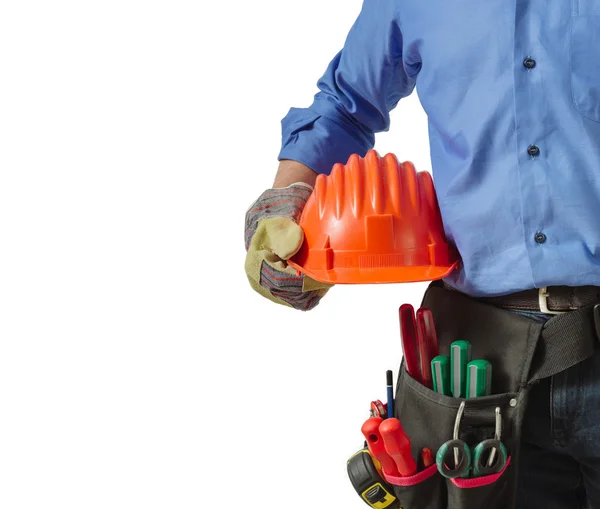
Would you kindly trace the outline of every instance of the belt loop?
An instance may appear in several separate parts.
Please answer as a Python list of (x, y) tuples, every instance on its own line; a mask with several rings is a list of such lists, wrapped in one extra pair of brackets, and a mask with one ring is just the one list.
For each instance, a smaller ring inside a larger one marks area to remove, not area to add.
[(541, 313), (557, 315), (563, 314), (566, 312), (554, 311), (548, 309), (548, 301), (547, 301), (549, 294), (546, 287), (540, 288), (538, 293), (539, 299), (539, 305)]

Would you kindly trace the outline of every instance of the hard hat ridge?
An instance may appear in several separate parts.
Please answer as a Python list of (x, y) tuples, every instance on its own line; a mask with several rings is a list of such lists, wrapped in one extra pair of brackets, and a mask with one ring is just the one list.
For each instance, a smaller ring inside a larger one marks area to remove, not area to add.
[(369, 150), (364, 158), (356, 154), (351, 155), (345, 165), (336, 163), (329, 175), (318, 175), (314, 190), (304, 209), (300, 222), (305, 234), (304, 244), (300, 250), (288, 263), (318, 281), (332, 283), (383, 283), (424, 281), (442, 278), (453, 270), (459, 261), (455, 249), (447, 244), (432, 178), (428, 172), (417, 172), (411, 161), (399, 162), (394, 154), (387, 154), (381, 158), (375, 150)]

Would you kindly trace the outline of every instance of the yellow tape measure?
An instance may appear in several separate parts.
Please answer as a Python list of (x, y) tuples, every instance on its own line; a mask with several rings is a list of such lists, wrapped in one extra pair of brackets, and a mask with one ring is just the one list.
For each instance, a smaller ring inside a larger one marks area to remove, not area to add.
[(359, 451), (348, 460), (348, 474), (355, 490), (367, 504), (374, 509), (401, 509), (402, 507), (398, 499), (394, 494), (392, 486), (387, 483), (381, 476), (367, 448)]
[[(363, 500), (369, 505), (375, 509), (386, 509), (388, 508), (397, 501), (396, 497), (385, 488), (381, 483), (377, 482), (362, 493)], [(400, 505), (395, 507), (401, 507)]]

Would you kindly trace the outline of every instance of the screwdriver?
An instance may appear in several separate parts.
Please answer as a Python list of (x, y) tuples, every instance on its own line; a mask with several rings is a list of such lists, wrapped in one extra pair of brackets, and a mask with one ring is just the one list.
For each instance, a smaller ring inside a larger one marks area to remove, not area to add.
[(467, 366), (466, 395), (467, 398), (487, 396), (491, 394), (492, 367), (490, 361), (478, 359), (469, 362)]
[(376, 459), (381, 465), (385, 473), (392, 476), (400, 476), (394, 460), (386, 451), (385, 445), (379, 429), (381, 424), (391, 419), (384, 420), (380, 417), (370, 417), (363, 425), (361, 430), (366, 440), (369, 451), (372, 457)]
[(458, 398), (464, 397), (466, 393), (466, 375), (467, 365), (471, 360), (471, 344), (467, 341), (460, 340), (453, 342), (450, 346), (450, 367), (451, 389), (453, 397)]
[(432, 450), (429, 448), (424, 448), (421, 453), (422, 457), (423, 468), (427, 468), (435, 463), (434, 455)]
[(422, 382), (418, 357), (416, 320), (413, 306), (407, 303), (400, 306), (399, 311), (401, 338), (406, 369), (410, 376), (420, 383)]
[(379, 430), (384, 442), (386, 451), (394, 460), (399, 473), (402, 477), (414, 475), (417, 471), (417, 466), (411, 454), (411, 446), (410, 441), (403, 429), (398, 418), (389, 418), (381, 423)]
[(417, 310), (416, 317), (418, 337), (418, 346), (422, 384), (429, 388), (432, 388), (432, 378), (431, 363), (433, 358), (439, 355), (439, 349), (437, 336), (432, 311), (428, 308), (422, 307)]
[(433, 380), (433, 390), (438, 393), (448, 396), (451, 396), (450, 381), (450, 360), (448, 356), (436, 356), (431, 363), (431, 368)]

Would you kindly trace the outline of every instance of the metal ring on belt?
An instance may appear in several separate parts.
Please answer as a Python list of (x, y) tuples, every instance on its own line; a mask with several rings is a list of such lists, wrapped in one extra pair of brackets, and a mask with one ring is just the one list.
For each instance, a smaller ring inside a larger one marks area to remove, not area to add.
[[(543, 288), (523, 291), (501, 296), (491, 297), (478, 297), (476, 300), (504, 308), (509, 308), (549, 313), (551, 314), (568, 312), (589, 305), (600, 303), (600, 286), (583, 286), (579, 287), (559, 286), (552, 286)], [(445, 288), (456, 290), (444, 282), (443, 283)]]

